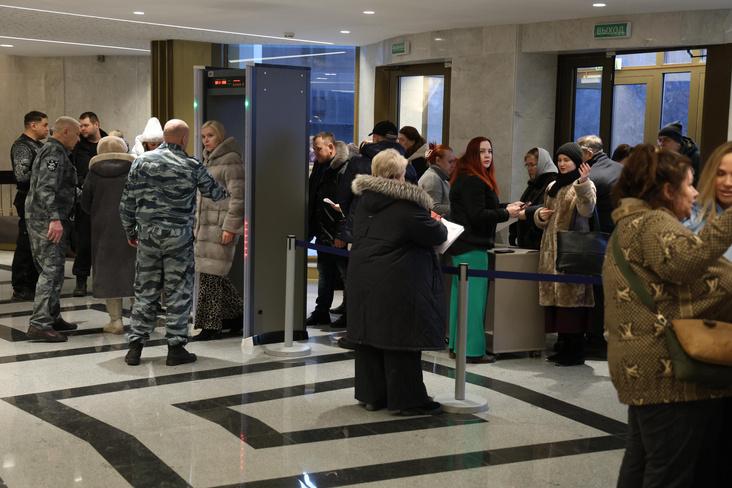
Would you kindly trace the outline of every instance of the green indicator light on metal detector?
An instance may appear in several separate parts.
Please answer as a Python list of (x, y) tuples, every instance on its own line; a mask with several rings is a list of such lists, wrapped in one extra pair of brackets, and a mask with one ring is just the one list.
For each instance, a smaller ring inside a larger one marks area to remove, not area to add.
[(245, 108), (246, 109), (250, 108), (249, 107), (249, 103), (248, 99), (245, 99), (245, 104), (244, 102)]
[(195, 111), (198, 107), (198, 103), (196, 99), (194, 99), (193, 103), (193, 107)]

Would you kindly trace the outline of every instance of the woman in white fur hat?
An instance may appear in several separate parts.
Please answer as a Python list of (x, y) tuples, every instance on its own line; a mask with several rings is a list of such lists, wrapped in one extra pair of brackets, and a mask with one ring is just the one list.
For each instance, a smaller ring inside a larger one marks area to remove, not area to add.
[(163, 141), (163, 129), (159, 121), (156, 117), (151, 117), (148, 121), (142, 134), (135, 137), (135, 144), (131, 152), (135, 157), (139, 157), (142, 153), (156, 149)]
[(119, 334), (123, 333), (122, 312), (122, 297), (134, 297), (133, 281), (134, 283), (136, 250), (129, 245), (120, 220), (119, 207), (121, 196), (134, 156), (127, 153), (127, 146), (123, 139), (113, 136), (108, 136), (101, 139), (97, 146), (97, 155), (90, 160), (89, 171), (84, 183), (81, 201), (82, 209), (91, 215), (93, 297), (106, 299), (107, 309), (111, 321), (102, 329), (108, 333)]

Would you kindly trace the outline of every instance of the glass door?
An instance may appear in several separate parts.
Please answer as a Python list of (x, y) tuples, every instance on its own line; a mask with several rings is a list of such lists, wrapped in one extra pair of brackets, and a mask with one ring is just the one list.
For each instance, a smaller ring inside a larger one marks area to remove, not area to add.
[(610, 151), (614, 150), (617, 146), (624, 143), (633, 146), (640, 143), (653, 140), (658, 131), (655, 121), (659, 118), (658, 104), (648, 103), (658, 97), (657, 87), (652, 76), (648, 75), (633, 75), (627, 76), (616, 73), (613, 95), (612, 136)]

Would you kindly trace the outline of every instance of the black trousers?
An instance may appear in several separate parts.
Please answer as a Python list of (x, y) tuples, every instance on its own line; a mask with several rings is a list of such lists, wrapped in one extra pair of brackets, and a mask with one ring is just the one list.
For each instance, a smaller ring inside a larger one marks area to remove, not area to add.
[(85, 212), (79, 207), (77, 207), (74, 225), (74, 249), (76, 256), (73, 265), (72, 272), (74, 276), (86, 278), (90, 275), (91, 267), (91, 224), (90, 215)]
[(15, 206), (19, 217), (18, 228), (18, 234), (16, 242), (16, 249), (13, 257), (11, 278), (12, 288), (16, 291), (30, 292), (35, 290), (38, 279), (38, 272), (33, 259), (27, 227), (25, 217), (25, 195), (19, 192), (16, 197)]
[(642, 406), (629, 406), (628, 439), (618, 481), (618, 488), (680, 488), (729, 486), (731, 480), (721, 480), (723, 467), (729, 464), (729, 451), (724, 448), (723, 443), (730, 444), (723, 431), (729, 432), (729, 422), (725, 418), (724, 408), (731, 406), (727, 400), (710, 400)]
[(318, 283), (318, 295), (316, 301), (316, 306), (313, 313), (317, 315), (329, 316), (329, 311), (333, 301), (334, 294), (339, 278), (342, 280), (344, 285), (346, 281), (346, 273), (348, 262), (347, 257), (318, 252), (317, 263), (317, 267), (319, 276)]
[(355, 365), (355, 398), (359, 401), (371, 404), (384, 404), (390, 410), (401, 410), (418, 407), (426, 404), (429, 400), (423, 380), (421, 362), (421, 351), (385, 350), (359, 344), (356, 348)]

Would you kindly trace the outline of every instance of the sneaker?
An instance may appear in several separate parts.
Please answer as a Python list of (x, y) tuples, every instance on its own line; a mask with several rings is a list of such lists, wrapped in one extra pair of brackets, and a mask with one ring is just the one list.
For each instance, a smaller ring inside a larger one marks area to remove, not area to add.
[(74, 323), (70, 323), (65, 321), (60, 315), (55, 321), (52, 327), (56, 331), (70, 331), (78, 329), (78, 325)]
[(33, 341), (40, 342), (64, 342), (68, 340), (67, 336), (63, 335), (52, 329), (43, 329), (34, 325), (30, 325), (26, 333), (29, 339)]
[(305, 326), (331, 325), (331, 320), (329, 315), (325, 316), (314, 312), (306, 319)]
[(125, 358), (125, 363), (131, 366), (135, 366), (140, 364), (140, 360), (141, 354), (143, 347), (143, 343), (138, 340), (129, 343), (129, 348)]
[(166, 361), (166, 365), (173, 366), (195, 362), (197, 359), (196, 355), (187, 351), (182, 343), (174, 346), (168, 346), (168, 353)]
[(346, 317), (345, 315), (341, 315), (338, 319), (330, 324), (330, 328), (333, 329), (346, 329), (347, 326)]
[(82, 297), (87, 295), (87, 277), (83, 276), (76, 276), (76, 286), (73, 292), (73, 297)]
[(331, 309), (330, 308), (330, 313), (333, 314), (339, 315), (344, 314), (346, 310), (345, 303), (346, 302), (342, 302), (338, 307)]
[(405, 409), (403, 409), (398, 412), (398, 415), (403, 416), (433, 415), (436, 415), (442, 413), (442, 405), (438, 402), (433, 401), (429, 401), (421, 406)]

